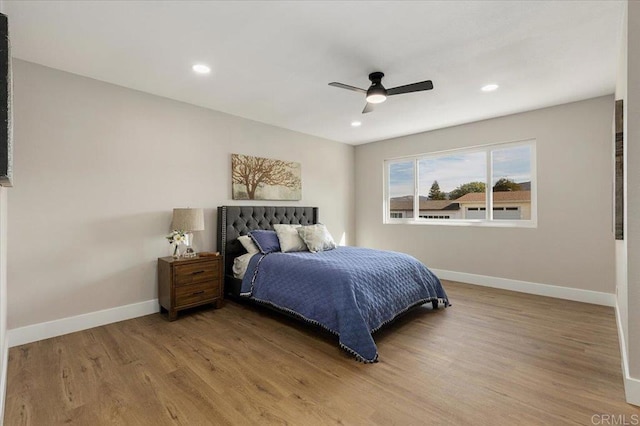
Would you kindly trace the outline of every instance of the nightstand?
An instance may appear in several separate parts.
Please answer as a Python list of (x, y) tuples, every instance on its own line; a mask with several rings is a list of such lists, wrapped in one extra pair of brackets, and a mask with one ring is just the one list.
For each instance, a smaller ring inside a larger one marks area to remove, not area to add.
[(205, 304), (215, 304), (217, 308), (222, 307), (223, 301), (222, 268), (222, 256), (216, 256), (198, 257), (188, 259), (175, 259), (171, 257), (158, 258), (158, 293), (161, 313), (166, 309), (170, 321), (177, 319), (177, 313), (181, 310)]

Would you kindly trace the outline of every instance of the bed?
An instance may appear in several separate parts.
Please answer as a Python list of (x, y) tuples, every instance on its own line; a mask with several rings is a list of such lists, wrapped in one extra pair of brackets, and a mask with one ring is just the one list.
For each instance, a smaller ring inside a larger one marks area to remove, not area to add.
[(430, 302), (434, 308), (449, 305), (446, 293), (437, 277), (427, 268), (413, 257), (401, 253), (351, 247), (339, 247), (329, 251), (256, 254), (251, 256), (243, 280), (234, 278), (232, 271), (234, 259), (247, 253), (237, 238), (254, 230), (272, 230), (275, 224), (313, 225), (318, 223), (318, 207), (233, 206), (220, 206), (218, 210), (218, 246), (223, 258), (226, 297), (247, 299), (319, 326), (338, 336), (340, 346), (361, 361), (369, 363), (378, 361), (378, 351), (371, 334), (412, 308)]

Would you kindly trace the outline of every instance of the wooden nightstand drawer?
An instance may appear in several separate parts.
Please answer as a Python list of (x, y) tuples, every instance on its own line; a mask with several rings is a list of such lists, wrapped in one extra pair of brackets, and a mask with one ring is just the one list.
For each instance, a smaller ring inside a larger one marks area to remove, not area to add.
[(208, 281), (179, 287), (175, 288), (176, 306), (179, 307), (207, 300), (212, 300), (220, 294), (220, 280)]
[(218, 261), (213, 262), (199, 263), (181, 265), (176, 265), (174, 269), (175, 271), (175, 285), (177, 286), (188, 285), (193, 283), (212, 280), (218, 278)]

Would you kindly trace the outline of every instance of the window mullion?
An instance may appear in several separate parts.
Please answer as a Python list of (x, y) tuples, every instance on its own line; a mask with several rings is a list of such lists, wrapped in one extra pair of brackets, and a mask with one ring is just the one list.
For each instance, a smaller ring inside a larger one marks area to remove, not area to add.
[(416, 220), (419, 218), (419, 211), (420, 207), (419, 202), (419, 185), (418, 181), (419, 173), (418, 166), (419, 168), (419, 159), (415, 157), (414, 162), (414, 215), (413, 219)]
[(384, 183), (383, 191), (384, 197), (384, 202), (383, 206), (384, 210), (383, 215), (383, 223), (387, 223), (387, 220), (391, 218), (391, 199), (390, 183), (391, 171), (390, 173), (391, 162), (385, 161), (383, 169)]
[(487, 164), (486, 171), (487, 169), (486, 186), (486, 192), (485, 190), (486, 197), (486, 202), (487, 210), (486, 219), (492, 222), (493, 218), (493, 197), (492, 182), (492, 178), (493, 150), (486, 150), (486, 160)]

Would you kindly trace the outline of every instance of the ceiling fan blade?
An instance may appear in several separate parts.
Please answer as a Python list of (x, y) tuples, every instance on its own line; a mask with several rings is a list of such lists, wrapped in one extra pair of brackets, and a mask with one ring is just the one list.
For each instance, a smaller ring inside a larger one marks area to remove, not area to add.
[(328, 84), (334, 87), (341, 88), (358, 92), (363, 93), (368, 92), (364, 89), (352, 86), (337, 82), (332, 82)]
[(374, 110), (374, 108), (375, 104), (371, 103), (368, 102), (362, 112), (363, 114), (368, 113)]
[(429, 90), (433, 89), (433, 84), (431, 80), (420, 82), (397, 87), (389, 89), (387, 89), (387, 96), (394, 95), (422, 91)]

